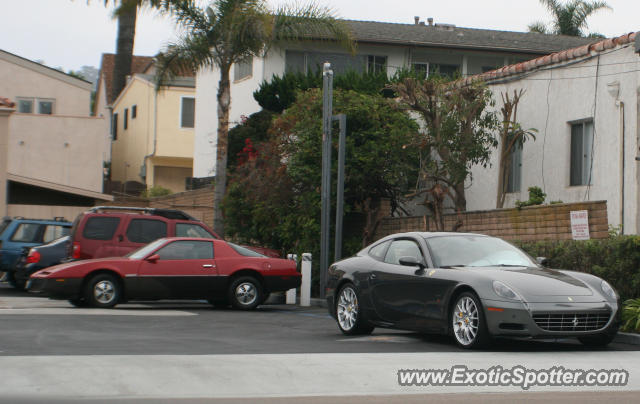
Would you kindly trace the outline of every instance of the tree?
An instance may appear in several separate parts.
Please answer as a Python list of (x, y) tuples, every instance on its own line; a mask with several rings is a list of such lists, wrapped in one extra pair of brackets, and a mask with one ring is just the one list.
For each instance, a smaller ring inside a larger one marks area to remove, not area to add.
[(456, 212), (466, 211), (465, 182), (471, 177), (471, 167), (478, 164), (485, 167), (489, 165), (491, 148), (496, 147), (498, 142), (493, 132), (499, 127), (495, 112), (487, 111), (487, 107), (493, 105), (491, 93), (481, 82), (462, 87), (457, 82), (447, 82), (445, 78), (433, 77), (423, 80), (409, 77), (391, 87), (398, 93), (399, 107), (417, 113), (422, 121), (423, 129), (414, 140), (412, 146), (420, 150), (420, 178), (413, 196), (424, 195), (427, 208), (433, 213), (438, 231), (444, 230), (444, 213), (447, 199), (451, 201)]
[(131, 73), (137, 15), (138, 9), (143, 6), (148, 6), (163, 11), (168, 11), (170, 4), (176, 1), (186, 1), (183, 0), (104, 0), (105, 7), (112, 3), (116, 8), (114, 14), (118, 21), (117, 37), (116, 42), (116, 51), (114, 65), (112, 92), (109, 97), (115, 100), (125, 86), (127, 78)]
[(214, 199), (214, 229), (219, 235), (224, 235), (224, 223), (221, 205), (225, 194), (229, 122), (229, 112), (231, 104), (230, 91), (230, 70), (232, 65), (254, 56), (262, 57), (273, 44), (281, 41), (302, 40), (313, 38), (337, 41), (353, 52), (354, 45), (351, 35), (343, 22), (336, 20), (329, 9), (313, 5), (294, 7), (282, 7), (271, 11), (263, 0), (216, 0), (204, 9), (189, 1), (176, 1), (170, 7), (170, 11), (186, 32), (179, 42), (168, 45), (165, 50), (157, 55), (157, 86), (161, 85), (169, 78), (183, 70), (216, 69), (220, 72), (217, 95), (217, 116), (218, 120)]
[[(225, 209), (229, 233), (243, 241), (256, 241), (266, 245), (291, 251), (318, 252), (317, 238), (320, 230), (321, 199), (320, 195), (322, 142), (321, 129), (322, 93), (318, 88), (298, 93), (294, 103), (272, 123), (270, 141), (256, 146), (258, 153), (253, 159), (248, 156), (247, 163), (238, 166), (231, 176)], [(370, 242), (376, 227), (375, 213), (381, 199), (389, 198), (396, 209), (404, 195), (410, 190), (417, 178), (418, 151), (407, 147), (419, 129), (416, 122), (380, 95), (363, 94), (352, 91), (336, 90), (334, 94), (334, 111), (347, 114), (347, 127), (345, 173), (345, 254), (351, 254)], [(335, 179), (337, 154), (333, 152), (333, 175)], [(334, 151), (339, 140), (334, 136)]]
[(501, 109), (502, 119), (502, 125), (500, 129), (500, 148), (496, 208), (503, 208), (508, 184), (508, 177), (511, 167), (511, 155), (517, 147), (521, 147), (527, 139), (531, 138), (535, 141), (535, 135), (536, 129), (523, 129), (517, 121), (517, 113), (519, 101), (525, 92), (522, 88), (519, 92), (514, 90), (513, 97), (506, 93), (501, 94), (503, 105)]
[[(589, 16), (602, 9), (607, 9), (611, 10), (611, 8), (606, 2), (597, 0), (586, 1), (584, 0), (571, 0), (565, 4), (561, 4), (559, 0), (539, 0), (553, 16), (553, 20), (550, 28), (544, 22), (534, 22), (528, 26), (530, 32), (537, 32), (545, 34), (565, 35), (574, 36), (586, 36), (584, 31), (588, 26), (586, 21)], [(589, 37), (601, 37), (601, 35), (593, 32)]]

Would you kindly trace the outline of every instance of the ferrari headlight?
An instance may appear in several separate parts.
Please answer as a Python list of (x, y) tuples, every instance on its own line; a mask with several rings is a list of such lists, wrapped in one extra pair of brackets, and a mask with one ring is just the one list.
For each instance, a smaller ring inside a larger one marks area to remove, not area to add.
[(509, 287), (503, 283), (498, 281), (494, 281), (493, 284), (493, 288), (496, 294), (501, 297), (512, 300), (521, 300), (521, 298)]
[(614, 290), (609, 283), (603, 280), (602, 280), (601, 284), (601, 288), (605, 295), (613, 300), (617, 300), (616, 292)]

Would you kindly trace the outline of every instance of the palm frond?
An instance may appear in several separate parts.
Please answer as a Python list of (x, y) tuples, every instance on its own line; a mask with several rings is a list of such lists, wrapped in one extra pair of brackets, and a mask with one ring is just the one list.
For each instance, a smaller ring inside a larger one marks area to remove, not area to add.
[(575, 26), (585, 29), (588, 27), (586, 21), (589, 16), (598, 11), (603, 9), (607, 9), (612, 10), (612, 9), (606, 2), (602, 1), (590, 1), (592, 2), (579, 1), (575, 8), (574, 15), (574, 22)]
[(164, 51), (156, 54), (156, 73), (155, 77), (156, 91), (165, 86), (174, 78), (189, 72), (195, 72), (202, 68), (211, 68), (217, 65), (216, 55), (212, 51), (205, 35), (196, 36), (187, 35), (179, 42), (168, 45)]
[(547, 27), (545, 23), (540, 21), (539, 21), (528, 25), (528, 28), (529, 32), (534, 32), (544, 34), (548, 34), (549, 32)]

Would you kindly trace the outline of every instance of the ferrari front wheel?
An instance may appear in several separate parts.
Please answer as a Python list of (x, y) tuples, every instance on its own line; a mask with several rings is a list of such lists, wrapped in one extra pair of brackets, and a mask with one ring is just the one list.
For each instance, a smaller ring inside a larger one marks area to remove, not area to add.
[(455, 302), (451, 310), (450, 316), (453, 334), (456, 342), (460, 347), (467, 349), (479, 348), (487, 345), (490, 340), (490, 337), (486, 326), (486, 322), (479, 299), (474, 293), (468, 292), (464, 292), (455, 298)]

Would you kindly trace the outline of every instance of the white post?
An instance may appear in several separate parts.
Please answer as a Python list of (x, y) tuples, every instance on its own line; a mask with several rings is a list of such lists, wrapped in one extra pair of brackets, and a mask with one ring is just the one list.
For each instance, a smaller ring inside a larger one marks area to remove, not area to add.
[[(296, 304), (296, 292), (297, 292), (296, 288), (292, 288), (286, 292), (286, 304)], [(297, 263), (298, 257), (297, 259), (297, 254), (287, 254), (287, 259), (295, 261)]]
[(300, 305), (306, 307), (310, 306), (311, 277), (312, 255), (309, 253), (304, 253), (302, 257), (301, 271), (302, 275), (301, 285), (300, 300)]

